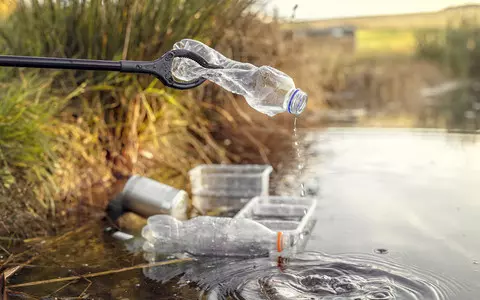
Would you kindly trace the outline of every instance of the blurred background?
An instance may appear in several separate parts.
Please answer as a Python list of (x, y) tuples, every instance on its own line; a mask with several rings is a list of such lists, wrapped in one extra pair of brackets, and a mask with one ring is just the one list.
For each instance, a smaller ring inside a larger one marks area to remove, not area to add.
[[(233, 59), (258, 65), (270, 65), (290, 75), (310, 96), (308, 107), (299, 120), (299, 127), (320, 128), (331, 125), (358, 126), (443, 128), (453, 131), (477, 132), (480, 125), (480, 86), (478, 82), (480, 61), (479, 4), (452, 0), (436, 1), (365, 2), (343, 1), (328, 4), (317, 1), (197, 0), (43, 0), (0, 0), (0, 54), (120, 60), (151, 60), (159, 57), (182, 38), (198, 39)], [(0, 76), (0, 234), (21, 237), (55, 233), (68, 225), (68, 220), (100, 215), (122, 182), (132, 174), (141, 174), (188, 191), (187, 171), (201, 163), (269, 163), (278, 171), (291, 164), (293, 116), (283, 115), (270, 118), (257, 113), (247, 105), (243, 98), (232, 95), (209, 83), (192, 91), (181, 92), (165, 88), (153, 77), (95, 72), (38, 70), (1, 68)]]

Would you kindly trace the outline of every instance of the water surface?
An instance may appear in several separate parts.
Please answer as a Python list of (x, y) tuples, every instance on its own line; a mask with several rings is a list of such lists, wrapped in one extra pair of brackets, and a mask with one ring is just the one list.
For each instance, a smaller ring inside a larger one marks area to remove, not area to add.
[(308, 161), (300, 179), (297, 173), (277, 186), (277, 192), (283, 194), (297, 194), (298, 181), (306, 182), (309, 194), (318, 196), (319, 203), (316, 213), (317, 222), (307, 247), (307, 252), (295, 258), (280, 262), (261, 258), (246, 261), (220, 258), (202, 259), (165, 272), (165, 267), (152, 268), (144, 271), (145, 276), (160, 282), (177, 282), (182, 288), (194, 283), (202, 290), (201, 295), (209, 299), (225, 299), (229, 297), (236, 299), (406, 299), (476, 299), (480, 293), (480, 268), (477, 261), (480, 254), (480, 193), (477, 187), (480, 180), (480, 147), (474, 136), (449, 134), (439, 131), (334, 128), (326, 131), (312, 131), (304, 134), (304, 142), (313, 145), (308, 151)]
[[(351, 129), (333, 128), (326, 131), (297, 132), (304, 142), (313, 145), (305, 152), (308, 159), (302, 171), (302, 178), (286, 176), (275, 185), (277, 194), (298, 194), (298, 182), (304, 182), (307, 195), (316, 195), (319, 200), (316, 211), (317, 221), (305, 253), (288, 260), (276, 260), (261, 258), (246, 260), (219, 258), (203, 258), (188, 262), (142, 269), (96, 278), (89, 282), (80, 280), (71, 284), (41, 285), (17, 290), (39, 297), (52, 296), (81, 296), (107, 300), (112, 292), (116, 298), (141, 299), (299, 299), (305, 300), (334, 299), (366, 300), (375, 299), (435, 300), (440, 299), (478, 299), (480, 294), (480, 190), (480, 144), (475, 141), (474, 136), (394, 129)], [(81, 233), (83, 237), (58, 246), (52, 256), (39, 258), (34, 266), (25, 268), (10, 280), (10, 284), (135, 265), (153, 257), (145, 253), (129, 254), (123, 245), (104, 236), (100, 229)]]
[(316, 141), (314, 148), (318, 158), (310, 163), (306, 176), (318, 178), (320, 201), (318, 209), (318, 219), (312, 238), (307, 246), (309, 250), (321, 250), (327, 253), (372, 253), (390, 260), (408, 269), (414, 269), (433, 274), (445, 279), (444, 286), (450, 281), (456, 287), (456, 294), (447, 295), (447, 299), (477, 299), (480, 294), (480, 268), (477, 262), (480, 255), (480, 143), (476, 141), (475, 136), (452, 134), (436, 131), (377, 129), (334, 129), (323, 132), (309, 132), (306, 139)]

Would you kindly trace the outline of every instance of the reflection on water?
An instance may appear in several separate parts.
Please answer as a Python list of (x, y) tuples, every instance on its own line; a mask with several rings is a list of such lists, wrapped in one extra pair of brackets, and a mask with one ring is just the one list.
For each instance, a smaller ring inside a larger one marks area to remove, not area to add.
[(333, 128), (323, 132), (309, 132), (305, 139), (316, 142), (310, 151), (313, 155), (305, 173), (308, 178), (319, 178), (319, 203), (316, 216), (318, 220), (306, 249), (331, 253), (375, 253), (379, 258), (392, 259), (400, 265), (413, 266), (421, 270), (427, 270), (453, 278), (465, 285), (457, 299), (477, 299), (480, 292), (480, 267), (471, 263), (480, 257), (480, 228), (478, 218), (480, 214), (480, 141), (475, 135), (448, 134), (444, 132), (401, 129), (389, 129)]
[(280, 300), (293, 299), (307, 300), (326, 299), (350, 299), (355, 300), (378, 299), (413, 299), (450, 299), (455, 296), (458, 291), (458, 285), (450, 280), (430, 274), (419, 272), (413, 269), (403, 268), (391, 262), (379, 260), (372, 256), (329, 256), (324, 254), (311, 252), (302, 254), (296, 258), (280, 262), (275, 262), (267, 258), (260, 258), (248, 260), (238, 259), (211, 258), (185, 264), (181, 268), (173, 266), (163, 266), (144, 269), (145, 276), (163, 283), (173, 280), (178, 280), (181, 285), (195, 284), (203, 290), (206, 299), (225, 299), (229, 296), (235, 299), (276, 299)]

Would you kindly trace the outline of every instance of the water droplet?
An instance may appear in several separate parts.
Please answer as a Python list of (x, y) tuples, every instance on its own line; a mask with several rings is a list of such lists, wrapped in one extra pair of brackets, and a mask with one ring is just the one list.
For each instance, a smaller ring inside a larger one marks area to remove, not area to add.
[(138, 287), (136, 288), (140, 287), (140, 285), (138, 282), (136, 285), (135, 283), (135, 287)]
[(474, 260), (473, 263), (473, 264), (477, 265), (480, 264), (479, 261)]
[(388, 249), (382, 248), (376, 248), (378, 249), (374, 249), (374, 253), (379, 254), (388, 254), (389, 250), (388, 252)]

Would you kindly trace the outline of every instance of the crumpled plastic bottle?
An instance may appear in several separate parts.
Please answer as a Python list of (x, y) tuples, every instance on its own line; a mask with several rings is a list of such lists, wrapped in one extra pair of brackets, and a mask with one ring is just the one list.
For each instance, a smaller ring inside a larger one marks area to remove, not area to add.
[(301, 90), (295, 87), (294, 81), (286, 74), (274, 68), (267, 66), (258, 67), (252, 64), (239, 62), (227, 58), (217, 51), (198, 41), (189, 39), (185, 39), (176, 43), (173, 48), (176, 49), (185, 49), (197, 53), (210, 63), (222, 67), (218, 69), (211, 69), (205, 68), (190, 59), (182, 58), (175, 58), (173, 63), (172, 72), (177, 80), (188, 81), (196, 79), (200, 77), (210, 80), (230, 92), (244, 96), (249, 105), (258, 111), (270, 116), (273, 116), (279, 113), (286, 112), (296, 115), (301, 114), (305, 108), (308, 100), (307, 94)]

